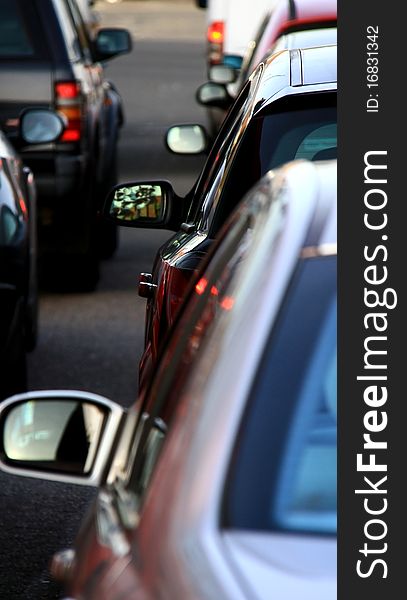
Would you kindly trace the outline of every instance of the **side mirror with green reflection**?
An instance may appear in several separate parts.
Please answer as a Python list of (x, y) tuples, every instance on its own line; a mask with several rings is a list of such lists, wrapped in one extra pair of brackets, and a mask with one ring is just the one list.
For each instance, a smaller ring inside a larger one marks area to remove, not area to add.
[(172, 201), (175, 196), (174, 190), (169, 182), (165, 181), (137, 181), (116, 185), (109, 193), (104, 204), (103, 211), (103, 216), (108, 219), (114, 221), (118, 224), (133, 227), (160, 228), (166, 227), (167, 222), (170, 216)]
[(13, 474), (87, 485), (99, 485), (105, 472), (119, 426), (125, 412), (120, 406), (101, 396), (84, 392), (56, 390), (58, 391), (31, 392), (15, 396), (1, 403), (0, 408), (0, 469)]

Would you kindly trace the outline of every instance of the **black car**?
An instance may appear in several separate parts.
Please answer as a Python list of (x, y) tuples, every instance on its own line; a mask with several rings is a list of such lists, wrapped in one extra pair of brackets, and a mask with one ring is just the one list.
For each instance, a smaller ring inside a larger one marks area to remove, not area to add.
[[(336, 45), (300, 50), (284, 50), (261, 63), (250, 78), (233, 105), (215, 142), (197, 183), (185, 198), (177, 197), (169, 182), (132, 182), (116, 187), (106, 201), (105, 214), (116, 222), (132, 227), (166, 228), (176, 232), (174, 236), (160, 248), (151, 274), (142, 274), (139, 293), (148, 298), (145, 343), (145, 348), (140, 367), (140, 387), (146, 383), (154, 366), (163, 340), (183, 299), (187, 287), (199, 263), (218, 234), (225, 220), (244, 195), (266, 172), (294, 159), (303, 158), (311, 160), (331, 159), (336, 157), (337, 140), (336, 127)], [(173, 152), (191, 154), (204, 151), (206, 135), (201, 125), (172, 126), (167, 135), (167, 145)], [(219, 103), (223, 97), (228, 100), (223, 86), (210, 82), (201, 87), (201, 94), (207, 101)]]
[[(26, 385), (26, 351), (34, 348), (37, 336), (38, 298), (37, 289), (36, 193), (32, 171), (24, 165), (11, 144), (0, 129), (0, 398), (24, 390)], [(58, 139), (64, 128), (62, 119), (54, 113), (44, 110), (27, 110), (21, 115), (18, 139), (21, 143), (43, 143)]]
[(16, 140), (19, 113), (28, 106), (52, 108), (64, 115), (67, 123), (64, 133), (57, 143), (34, 146), (29, 144), (19, 149), (25, 162), (35, 173), (38, 191), (39, 246), (44, 258), (51, 258), (55, 267), (54, 276), (60, 275), (65, 284), (91, 289), (97, 283), (99, 255), (110, 255), (116, 247), (115, 228), (97, 220), (98, 201), (116, 180), (116, 149), (119, 130), (123, 120), (122, 102), (117, 91), (105, 78), (101, 62), (131, 50), (130, 34), (125, 29), (100, 29), (94, 38), (89, 34), (75, 0), (0, 0), (0, 126), (12, 142)]

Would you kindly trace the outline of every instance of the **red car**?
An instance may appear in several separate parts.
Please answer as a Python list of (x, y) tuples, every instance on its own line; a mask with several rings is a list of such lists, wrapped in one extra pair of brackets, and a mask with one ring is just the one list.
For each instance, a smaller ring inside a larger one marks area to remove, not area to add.
[[(267, 171), (293, 159), (304, 158), (311, 160), (336, 157), (336, 45), (312, 49), (284, 51), (271, 57), (255, 71), (232, 107), (223, 127), (215, 141), (201, 175), (191, 192), (184, 198), (177, 197), (170, 183), (163, 181), (133, 182), (116, 186), (110, 194), (104, 208), (105, 216), (125, 226), (168, 229), (175, 231), (175, 235), (159, 249), (152, 274), (141, 274), (140, 295), (147, 298), (145, 349), (140, 365), (140, 388), (149, 379), (164, 338), (183, 299), (187, 285), (227, 217), (243, 196)], [(180, 153), (198, 153), (205, 149), (205, 130), (199, 125), (181, 125), (172, 127), (167, 134), (167, 144), (172, 151)], [(202, 94), (221, 95), (225, 87), (210, 81), (201, 88)]]
[(337, 0), (299, 0), (289, 1), (287, 0), (279, 3), (273, 11), (259, 42), (256, 46), (251, 63), (253, 67), (257, 65), (272, 47), (279, 38), (287, 34), (299, 31), (332, 28), (337, 26)]

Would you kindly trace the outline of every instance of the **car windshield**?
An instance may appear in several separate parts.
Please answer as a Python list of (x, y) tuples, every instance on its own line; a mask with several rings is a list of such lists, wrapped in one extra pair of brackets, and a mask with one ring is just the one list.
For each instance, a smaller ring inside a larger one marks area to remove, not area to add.
[(264, 355), (238, 437), (224, 503), (224, 524), (227, 528), (307, 532), (322, 534), (334, 534), (336, 530), (336, 345), (336, 256), (302, 259), (298, 268)]
[(274, 103), (258, 116), (254, 117), (248, 126), (226, 177), (224, 185), (219, 185), (218, 192), (207, 200), (202, 208), (201, 221), (209, 221), (212, 236), (216, 234), (240, 199), (266, 172), (294, 159), (323, 160), (337, 158), (337, 133), (336, 94), (325, 92), (281, 100)]

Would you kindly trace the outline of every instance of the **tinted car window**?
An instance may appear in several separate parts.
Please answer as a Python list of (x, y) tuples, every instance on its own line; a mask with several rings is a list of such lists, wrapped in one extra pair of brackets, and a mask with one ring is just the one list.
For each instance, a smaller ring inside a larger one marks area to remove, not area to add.
[(23, 7), (21, 3), (15, 0), (1, 0), (0, 5), (0, 59), (28, 59), (44, 55), (44, 49), (41, 43), (41, 36), (33, 35), (38, 27), (37, 22), (37, 16), (34, 9), (30, 3), (24, 3)]
[(224, 504), (224, 523), (226, 527), (245, 529), (334, 533), (336, 529), (336, 256), (302, 260), (295, 275), (258, 372), (239, 435)]
[(294, 159), (305, 158), (311, 160), (324, 160), (336, 158), (337, 148), (336, 115), (336, 94), (325, 93), (323, 94), (288, 98), (276, 102), (263, 113), (251, 120), (245, 132), (239, 148), (227, 175), (225, 186), (219, 188), (208, 217), (202, 206), (201, 220), (208, 218), (211, 223), (212, 235), (215, 235), (239, 200), (266, 172)]
[(248, 101), (251, 84), (246, 84), (227, 116), (213, 145), (198, 182), (194, 193), (194, 197), (188, 217), (188, 220), (193, 220), (199, 209), (202, 197), (213, 187), (214, 181), (219, 178), (219, 169), (224, 167), (224, 159), (230, 153), (231, 147), (231, 142), (235, 136), (243, 117), (245, 103)]

